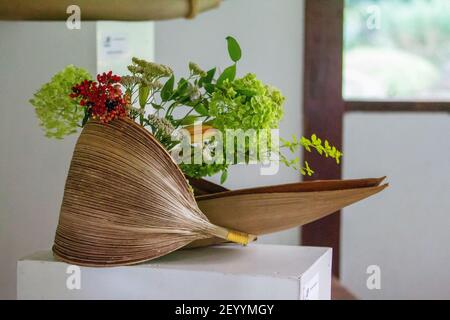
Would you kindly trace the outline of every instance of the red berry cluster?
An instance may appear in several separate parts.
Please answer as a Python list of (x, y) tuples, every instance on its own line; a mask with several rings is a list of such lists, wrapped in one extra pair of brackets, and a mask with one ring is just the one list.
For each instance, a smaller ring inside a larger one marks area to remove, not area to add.
[(87, 108), (86, 111), (91, 118), (98, 119), (103, 123), (107, 123), (117, 118), (122, 118), (127, 115), (126, 100), (123, 95), (119, 81), (121, 80), (120, 76), (114, 75), (110, 72), (97, 75), (97, 82), (95, 81), (85, 80), (72, 88), (71, 98), (81, 98), (79, 104)]

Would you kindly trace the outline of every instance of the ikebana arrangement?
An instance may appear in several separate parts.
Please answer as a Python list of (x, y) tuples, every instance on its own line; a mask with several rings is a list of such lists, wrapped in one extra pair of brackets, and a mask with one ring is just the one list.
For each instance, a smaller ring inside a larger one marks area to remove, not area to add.
[(128, 67), (130, 74), (121, 76), (109, 72), (97, 75), (95, 79), (85, 69), (69, 66), (57, 74), (35, 94), (31, 102), (48, 137), (61, 138), (83, 128), (76, 144), (67, 179), (53, 251), (56, 257), (68, 262), (82, 265), (105, 266), (132, 264), (155, 258), (186, 246), (199, 246), (228, 241), (245, 244), (253, 240), (259, 235), (299, 226), (315, 220), (380, 191), (388, 185), (381, 185), (382, 179), (371, 179), (310, 182), (233, 191), (218, 188), (221, 192), (208, 195), (193, 195), (198, 179), (220, 173), (222, 184), (226, 179), (229, 166), (276, 160), (308, 176), (315, 173), (307, 162), (301, 164), (298, 158), (289, 159), (278, 147), (292, 152), (301, 147), (329, 158), (339, 164), (342, 153), (326, 140), (322, 140), (315, 135), (279, 141), (273, 133), (282, 118), (284, 98), (279, 90), (262, 82), (253, 73), (236, 78), (236, 66), (241, 57), (241, 49), (235, 38), (227, 37), (228, 51), (232, 64), (219, 73), (216, 67), (206, 71), (194, 63), (189, 63), (189, 76), (177, 80), (169, 67), (134, 57)]

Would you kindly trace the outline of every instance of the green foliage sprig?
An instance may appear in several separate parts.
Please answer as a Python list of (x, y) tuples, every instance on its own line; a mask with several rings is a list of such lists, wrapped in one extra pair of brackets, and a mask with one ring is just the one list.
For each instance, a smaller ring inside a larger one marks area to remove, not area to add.
[[(287, 148), (290, 152), (294, 152), (302, 147), (310, 153), (314, 149), (318, 154), (327, 158), (331, 158), (335, 160), (338, 165), (340, 162), (340, 158), (344, 155), (334, 146), (330, 145), (327, 139), (322, 144), (322, 139), (318, 138), (316, 134), (312, 134), (310, 139), (302, 136), (299, 140), (294, 134), (291, 141), (281, 138), (281, 148)], [(299, 171), (302, 175), (306, 175), (311, 176), (314, 172), (306, 161), (304, 162), (304, 166), (300, 166), (300, 161), (298, 157), (294, 159), (288, 159), (285, 155), (280, 152), (280, 161), (287, 166), (292, 168), (297, 171)]]
[(69, 94), (72, 93), (72, 87), (77, 84), (86, 79), (90, 80), (91, 76), (87, 70), (70, 65), (53, 76), (50, 82), (43, 85), (34, 95), (30, 102), (34, 107), (38, 117), (47, 137), (61, 139), (68, 134), (75, 133), (79, 127), (79, 125), (84, 116), (84, 109), (80, 107), (78, 103), (69, 97)]
[(292, 152), (301, 147), (305, 148), (310, 153), (314, 148), (318, 154), (327, 158), (329, 157), (335, 160), (338, 165), (340, 163), (340, 159), (343, 155), (335, 146), (331, 146), (328, 140), (324, 140), (324, 142), (322, 145), (322, 140), (315, 135), (317, 134), (312, 134), (310, 139), (306, 138), (303, 135), (299, 141), (294, 134), (291, 141), (281, 138), (281, 147), (288, 148)]

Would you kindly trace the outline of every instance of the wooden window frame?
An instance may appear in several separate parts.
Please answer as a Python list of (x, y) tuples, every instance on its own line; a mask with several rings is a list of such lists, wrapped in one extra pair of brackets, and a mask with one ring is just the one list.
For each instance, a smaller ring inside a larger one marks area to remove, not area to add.
[[(343, 119), (345, 112), (450, 112), (450, 102), (389, 101), (347, 101), (342, 98), (343, 29), (344, 17), (344, 0), (305, 0), (304, 44), (303, 95), (303, 126), (304, 134), (308, 136), (315, 132), (319, 137), (325, 137), (338, 148), (342, 149), (343, 143)], [(306, 245), (333, 247), (333, 274), (339, 277), (340, 235), (341, 224), (340, 211), (329, 216), (304, 226), (301, 233), (301, 244)], [(340, 179), (342, 175), (342, 167), (315, 154), (303, 151), (303, 156), (306, 161), (313, 164), (317, 173), (312, 177), (305, 177), (305, 180), (320, 179)]]

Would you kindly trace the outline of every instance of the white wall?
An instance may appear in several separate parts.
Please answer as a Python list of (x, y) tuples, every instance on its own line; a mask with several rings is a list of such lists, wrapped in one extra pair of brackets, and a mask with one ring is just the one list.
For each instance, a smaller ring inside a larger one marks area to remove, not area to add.
[(16, 262), (20, 257), (38, 250), (50, 248), (53, 241), (68, 168), (76, 137), (72, 136), (62, 141), (51, 140), (44, 137), (43, 132), (38, 125), (38, 121), (28, 100), (36, 90), (54, 74), (68, 64), (83, 66), (92, 72), (96, 69), (95, 46), (95, 25), (91, 23), (83, 23), (81, 31), (69, 31), (63, 23), (31, 22), (0, 22), (0, 189), (0, 298), (15, 298), (16, 287)]
[[(44, 137), (33, 110), (28, 101), (34, 92), (55, 73), (70, 63), (85, 67), (94, 73), (96, 69), (95, 42), (95, 24), (83, 22), (81, 31), (68, 31), (61, 22), (0, 22), (0, 223), (0, 298), (15, 298), (16, 287), (15, 271), (17, 259), (34, 251), (50, 248), (54, 237), (65, 180), (76, 137), (72, 136), (62, 141), (49, 140)], [(177, 74), (186, 74), (188, 60), (196, 61), (207, 67), (218, 65), (226, 67), (229, 63), (225, 42), (226, 35), (233, 35), (241, 42), (244, 57), (239, 64), (239, 73), (253, 71), (263, 80), (279, 87), (287, 97), (285, 119), (282, 124), (281, 134), (287, 136), (300, 133), (300, 115), (302, 59), (302, 27), (303, 1), (293, 0), (247, 0), (243, 1), (225, 1), (220, 9), (200, 15), (194, 20), (179, 20), (156, 23), (156, 57), (159, 62), (170, 64)], [(226, 186), (232, 188), (298, 181), (299, 177), (290, 170), (282, 169), (278, 176), (260, 177), (257, 167), (232, 169)], [(262, 241), (294, 244), (298, 243), (298, 230), (291, 231), (267, 237)]]
[[(342, 239), (342, 282), (361, 298), (370, 299), (450, 299), (450, 114), (411, 113), (377, 114), (352, 113), (345, 117), (344, 129), (344, 177), (349, 178), (387, 175), (391, 186), (380, 194), (345, 209), (343, 214)], [(368, 290), (366, 286), (366, 270), (368, 265), (378, 265), (381, 269), (381, 290)]]
[[(238, 64), (238, 76), (250, 72), (256, 73), (260, 79), (279, 88), (286, 97), (285, 115), (280, 127), (280, 136), (287, 138), (301, 133), (301, 108), (302, 94), (301, 90), (303, 43), (303, 1), (295, 0), (256, 0), (234, 1), (223, 1), (221, 8), (199, 15), (194, 21), (186, 20), (156, 22), (156, 58), (158, 62), (171, 65), (177, 75), (187, 75), (189, 61), (197, 62), (207, 70), (215, 66), (227, 67), (230, 63), (227, 51), (225, 37), (230, 35), (236, 38), (242, 47), (243, 55)], [(260, 176), (259, 167), (255, 166), (235, 166), (231, 168), (225, 186), (232, 189), (300, 181), (300, 177), (291, 169), (280, 167), (279, 173), (274, 176)], [(288, 244), (298, 244), (299, 233), (297, 229), (259, 238), (259, 242), (274, 242)], [(219, 182), (219, 175), (211, 180)]]

